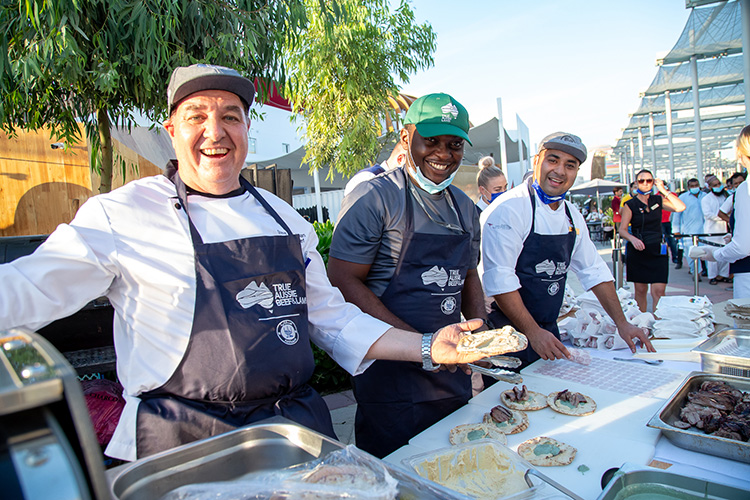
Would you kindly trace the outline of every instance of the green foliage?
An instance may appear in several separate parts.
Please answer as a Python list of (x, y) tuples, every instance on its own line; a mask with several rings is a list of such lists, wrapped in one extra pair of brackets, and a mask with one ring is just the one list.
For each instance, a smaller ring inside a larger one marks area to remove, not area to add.
[(326, 265), (327, 266), (331, 242), (334, 229), (334, 225), (329, 219), (324, 224), (317, 221), (313, 222), (313, 226), (319, 239), (317, 249)]
[[(382, 133), (381, 122), (389, 113), (394, 123), (398, 122), (396, 111), (389, 107), (387, 97), (397, 95), (396, 77), (403, 82), (408, 82), (410, 74), (433, 65), (432, 53), (435, 49), (435, 34), (429, 24), (416, 24), (412, 10), (405, 0), (391, 13), (389, 0), (339, 0), (335, 6), (330, 0), (304, 0), (308, 10), (309, 27), (301, 35), (297, 43), (287, 44), (286, 61), (289, 77), (285, 90), (293, 108), (302, 111), (300, 130), (306, 135), (306, 155), (304, 159), (312, 170), (328, 168), (329, 177), (336, 171), (349, 174), (371, 163), (382, 147), (379, 137)], [(328, 5), (338, 17), (328, 15), (329, 10), (315, 8), (322, 4)]]
[(326, 352), (315, 345), (311, 344), (313, 351), (315, 363), (315, 370), (309, 382), (312, 387), (322, 395), (340, 392), (351, 389), (351, 380), (350, 375), (333, 360)]
[(293, 45), (306, 20), (303, 0), (4, 0), (0, 5), (0, 29), (5, 35), (0, 42), (0, 128), (12, 135), (17, 128), (33, 130), (48, 126), (55, 137), (72, 143), (80, 139), (77, 121), (82, 121), (98, 157), (101, 148), (111, 148), (110, 132), (97, 129), (97, 112), (103, 112), (115, 126), (131, 127), (138, 109), (157, 122), (166, 117), (166, 87), (172, 69), (177, 66), (203, 62), (233, 67), (250, 78), (259, 77), (283, 82), (285, 76), (281, 62), (282, 46)]

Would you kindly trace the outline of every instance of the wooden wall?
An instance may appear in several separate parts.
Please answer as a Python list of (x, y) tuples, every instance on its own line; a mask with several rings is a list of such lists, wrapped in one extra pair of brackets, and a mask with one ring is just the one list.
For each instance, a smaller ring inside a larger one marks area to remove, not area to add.
[[(60, 223), (66, 223), (71, 220), (82, 203), (98, 191), (99, 181), (98, 176), (90, 171), (88, 160), (89, 156), (87, 145), (76, 144), (66, 150), (51, 147), (57, 140), (52, 138), (48, 131), (30, 132), (19, 131), (16, 137), (12, 138), (0, 132), (0, 236), (19, 236), (51, 233)], [(115, 150), (132, 165), (127, 171), (125, 182), (145, 176), (161, 173), (161, 169), (131, 150), (115, 142)], [(113, 183), (113, 188), (123, 185), (122, 173), (117, 171)]]

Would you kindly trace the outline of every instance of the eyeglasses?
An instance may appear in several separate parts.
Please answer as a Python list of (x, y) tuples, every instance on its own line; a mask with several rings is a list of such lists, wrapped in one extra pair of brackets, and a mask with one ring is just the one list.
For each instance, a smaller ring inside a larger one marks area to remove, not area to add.
[(637, 182), (639, 184), (651, 184), (654, 182), (653, 179), (638, 179)]

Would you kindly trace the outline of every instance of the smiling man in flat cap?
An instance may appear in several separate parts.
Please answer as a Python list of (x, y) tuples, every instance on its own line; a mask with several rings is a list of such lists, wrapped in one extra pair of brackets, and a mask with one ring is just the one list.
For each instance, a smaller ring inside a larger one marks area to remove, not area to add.
[(630, 348), (635, 352), (634, 339), (638, 339), (650, 351), (654, 350), (644, 331), (626, 321), (613, 284), (613, 277), (590, 238), (585, 221), (580, 212), (564, 197), (575, 181), (580, 165), (587, 159), (587, 150), (578, 136), (564, 132), (556, 132), (544, 138), (534, 159), (533, 176), (507, 193), (482, 213), (482, 255), (480, 272), (485, 293), (496, 300), (489, 316), (491, 326), (498, 327), (510, 324), (527, 336), (530, 344), (525, 351), (511, 355), (521, 358), (524, 366), (540, 358), (552, 360), (569, 358), (570, 353), (560, 340), (557, 321), (563, 299), (568, 270), (574, 271), (585, 289), (592, 290), (616, 325), (620, 335)]

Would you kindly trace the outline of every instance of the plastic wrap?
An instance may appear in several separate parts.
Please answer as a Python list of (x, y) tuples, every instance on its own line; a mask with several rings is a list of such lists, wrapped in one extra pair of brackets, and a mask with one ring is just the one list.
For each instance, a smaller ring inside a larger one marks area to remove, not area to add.
[(82, 388), (89, 413), (99, 444), (103, 446), (107, 445), (111, 439), (125, 404), (122, 394), (123, 388), (119, 383), (104, 379), (81, 381)]
[(227, 482), (197, 483), (183, 486), (163, 495), (162, 500), (252, 500), (284, 500), (288, 499), (315, 500), (355, 499), (374, 500), (394, 500), (398, 494), (398, 483), (388, 472), (380, 461), (351, 445), (343, 449), (332, 452), (323, 458), (278, 471), (264, 471), (253, 473), (236, 480)]

